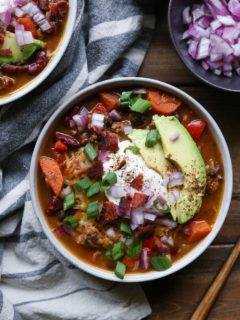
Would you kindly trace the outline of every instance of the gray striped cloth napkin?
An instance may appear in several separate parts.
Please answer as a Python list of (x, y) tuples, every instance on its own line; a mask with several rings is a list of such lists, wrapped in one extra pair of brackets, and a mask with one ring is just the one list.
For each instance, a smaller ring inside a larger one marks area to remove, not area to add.
[(78, 13), (74, 33), (69, 46), (61, 62), (48, 79), (32, 93), (20, 100), (10, 105), (5, 106), (0, 109), (0, 267), (0, 320), (23, 320), (92, 319), (119, 319), (140, 319), (148, 315), (151, 311), (150, 307), (142, 290), (138, 285), (116, 284), (95, 278), (75, 268), (57, 253), (45, 236), (37, 219), (34, 214), (29, 193), (29, 186), (28, 175), (33, 147), (40, 130), (52, 112), (58, 108), (62, 101), (87, 85), (103, 79), (121, 76), (132, 76), (136, 75), (143, 60), (151, 39), (155, 22), (151, 7), (136, 0), (78, 0)]

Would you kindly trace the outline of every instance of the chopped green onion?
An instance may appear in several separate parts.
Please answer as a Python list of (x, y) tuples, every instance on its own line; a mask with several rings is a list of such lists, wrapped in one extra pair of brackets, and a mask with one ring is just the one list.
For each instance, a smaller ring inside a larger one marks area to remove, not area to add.
[(111, 173), (107, 173), (105, 177), (103, 178), (102, 183), (102, 188), (105, 190), (109, 190), (111, 186), (115, 184), (117, 181), (117, 176), (115, 172), (109, 172)]
[(96, 158), (98, 154), (97, 151), (96, 151), (91, 143), (89, 143), (84, 147), (83, 151), (87, 158), (92, 161)]
[(120, 229), (122, 233), (126, 234), (131, 236), (132, 235), (132, 231), (129, 225), (125, 223), (121, 223), (120, 225)]
[(86, 177), (82, 179), (75, 183), (75, 185), (74, 185), (78, 191), (83, 191), (89, 189), (89, 188), (92, 184), (90, 180), (89, 181), (88, 177)]
[(76, 229), (74, 228), (78, 227), (79, 222), (78, 221), (76, 217), (72, 215), (67, 216), (63, 221), (63, 224), (67, 227), (71, 229)]
[(131, 105), (131, 110), (139, 113), (144, 113), (150, 109), (151, 107), (151, 102), (140, 97)]
[(71, 193), (67, 195), (64, 199), (63, 208), (64, 206), (64, 211), (68, 210), (72, 208), (75, 202), (75, 197), (73, 192), (71, 192)]
[(138, 155), (136, 154), (140, 154), (140, 149), (136, 146), (127, 146), (129, 147), (125, 148), (124, 152), (127, 152), (125, 151), (130, 150), (132, 153)]
[(157, 256), (155, 256), (151, 258), (151, 261), (150, 259), (152, 265), (156, 270), (161, 271), (165, 270), (171, 267), (172, 265), (171, 261), (165, 256), (161, 255)]
[(106, 250), (108, 251), (105, 251), (104, 255), (107, 259), (112, 260), (113, 259), (111, 250)]
[(154, 207), (160, 212), (164, 214), (166, 213), (170, 213), (171, 210), (169, 206), (166, 207), (166, 209), (160, 208), (158, 206), (159, 203), (161, 203), (161, 200), (159, 199), (155, 199), (153, 202)]
[(98, 217), (98, 216), (100, 212), (100, 206), (99, 201), (94, 201), (96, 202), (92, 202), (87, 205), (87, 219), (92, 219)]
[(130, 103), (130, 99), (132, 94), (132, 91), (126, 91), (128, 92), (124, 92), (121, 94), (120, 101), (120, 106), (123, 107), (128, 107)]
[(141, 241), (138, 241), (134, 242), (128, 246), (127, 247), (126, 251), (128, 255), (130, 258), (135, 257), (140, 255), (142, 248), (142, 243)]
[(115, 243), (112, 249), (112, 256), (115, 261), (120, 259), (120, 258), (124, 256), (124, 243), (122, 241), (118, 241), (120, 242)]
[(149, 148), (151, 148), (155, 146), (159, 140), (159, 134), (157, 130), (150, 130), (147, 135), (147, 137), (145, 142), (145, 146)]
[(92, 184), (88, 190), (87, 192), (87, 196), (88, 198), (92, 197), (100, 192), (101, 186), (99, 182), (95, 182), (97, 183)]
[(125, 275), (126, 271), (126, 267), (125, 264), (119, 261), (118, 261), (116, 265), (115, 272), (115, 274), (118, 278), (123, 279)]

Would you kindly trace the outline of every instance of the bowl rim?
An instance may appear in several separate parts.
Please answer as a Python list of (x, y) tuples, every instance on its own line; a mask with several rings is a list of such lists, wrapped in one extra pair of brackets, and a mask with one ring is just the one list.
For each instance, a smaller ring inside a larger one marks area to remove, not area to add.
[[(30, 190), (34, 211), (40, 222), (47, 237), (57, 250), (69, 261), (78, 268), (91, 274), (103, 279), (119, 282), (141, 282), (153, 280), (165, 277), (185, 267), (193, 261), (208, 248), (219, 232), (226, 218), (231, 201), (232, 195), (233, 180), (232, 165), (228, 147), (224, 137), (221, 131), (212, 116), (206, 111), (202, 105), (189, 95), (183, 91), (169, 84), (156, 80), (146, 78), (134, 77), (117, 78), (100, 82), (92, 85), (80, 91), (64, 102), (60, 108), (54, 112), (44, 127), (36, 143), (31, 161), (30, 174)], [(42, 143), (46, 134), (54, 122), (58, 119), (79, 100), (83, 97), (92, 95), (96, 92), (111, 87), (129, 86), (127, 85), (146, 86), (155, 87), (159, 89), (173, 94), (181, 99), (199, 114), (205, 118), (209, 125), (220, 150), (224, 167), (224, 175), (225, 183), (221, 207), (218, 213), (213, 229), (209, 235), (204, 239), (192, 250), (186, 255), (175, 262), (171, 268), (163, 272), (153, 271), (145, 273), (138, 273), (127, 275), (122, 281), (116, 277), (113, 272), (102, 269), (89, 264), (78, 258), (64, 247), (50, 229), (45, 218), (40, 205), (37, 192), (37, 180), (38, 158)]]
[(29, 93), (40, 85), (52, 72), (58, 64), (61, 59), (67, 48), (74, 30), (77, 13), (77, 1), (73, 0), (68, 0), (70, 1), (68, 17), (63, 36), (58, 45), (51, 60), (48, 63), (48, 64), (41, 73), (35, 77), (30, 81), (12, 93), (6, 96), (0, 97), (0, 106), (6, 105), (11, 103), (21, 98)]
[[(180, 51), (177, 45), (177, 41), (174, 36), (174, 32), (172, 26), (171, 11), (172, 13), (173, 1), (175, 0), (169, 0), (168, 11), (168, 28), (170, 35), (171, 40), (177, 53), (179, 57), (183, 63), (192, 74), (197, 78), (208, 85), (221, 90), (230, 92), (239, 93), (240, 91), (240, 89), (235, 89), (227, 88), (223, 86), (214, 84), (214, 83), (204, 78), (200, 75), (192, 70), (190, 66), (187, 63), (185, 59), (182, 54), (181, 49)], [(197, 62), (193, 60), (195, 64)]]

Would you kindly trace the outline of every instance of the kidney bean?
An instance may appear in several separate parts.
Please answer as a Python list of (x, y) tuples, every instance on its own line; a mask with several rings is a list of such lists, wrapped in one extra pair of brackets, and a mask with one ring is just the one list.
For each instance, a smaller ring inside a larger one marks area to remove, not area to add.
[(79, 146), (80, 145), (78, 140), (73, 137), (70, 135), (64, 133), (58, 132), (57, 131), (55, 135), (56, 137), (56, 138), (60, 140), (70, 147), (75, 148)]
[(57, 213), (61, 210), (63, 209), (63, 200), (60, 198), (56, 196), (53, 196), (47, 207), (45, 211), (47, 215), (53, 215)]
[(72, 118), (74, 115), (79, 114), (80, 110), (80, 107), (79, 106), (75, 106), (69, 114), (69, 116), (68, 114), (65, 118), (65, 122), (69, 127), (73, 129), (77, 129), (77, 126), (75, 122)]
[(28, 73), (31, 75), (35, 75), (39, 73), (44, 69), (48, 62), (48, 59), (46, 51), (42, 50), (41, 50), (36, 53), (36, 59), (33, 63), (28, 65)]

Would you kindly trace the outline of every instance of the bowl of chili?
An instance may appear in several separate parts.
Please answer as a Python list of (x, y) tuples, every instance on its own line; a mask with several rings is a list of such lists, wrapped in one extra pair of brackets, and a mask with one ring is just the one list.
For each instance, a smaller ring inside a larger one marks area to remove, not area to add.
[[(40, 134), (33, 153), (30, 172), (30, 187), (34, 210), (48, 238), (60, 253), (78, 268), (103, 279), (128, 282), (138, 282), (152, 280), (167, 276), (185, 267), (203, 253), (218, 234), (226, 218), (232, 195), (232, 165), (227, 145), (219, 127), (203, 106), (183, 91), (163, 82), (142, 78), (120, 78), (97, 83), (81, 91), (63, 104), (51, 117)], [(194, 157), (194, 167), (184, 164)], [(179, 152), (179, 148), (188, 151), (191, 144), (190, 151)], [(171, 152), (167, 152), (170, 144)]]
[(0, 106), (14, 101), (22, 97), (30, 92), (42, 83), (50, 74), (58, 64), (64, 53), (70, 41), (74, 28), (77, 10), (77, 2), (72, 0), (58, 0), (53, 2), (24, 0), (19, 2), (7, 2), (1, 15), (1, 22), (4, 27), (0, 34)]

